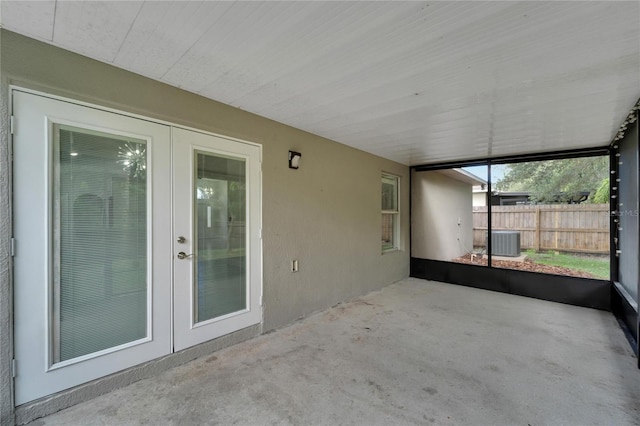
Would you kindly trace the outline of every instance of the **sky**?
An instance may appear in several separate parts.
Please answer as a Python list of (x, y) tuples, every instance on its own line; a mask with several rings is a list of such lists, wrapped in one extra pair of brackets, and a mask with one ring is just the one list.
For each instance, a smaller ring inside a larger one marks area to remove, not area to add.
[[(507, 165), (494, 165), (491, 167), (492, 175), (492, 184), (494, 184), (501, 180), (505, 176)], [(474, 166), (472, 167), (462, 167), (462, 169), (468, 172), (473, 174), (478, 177), (487, 181), (487, 174), (488, 166)]]

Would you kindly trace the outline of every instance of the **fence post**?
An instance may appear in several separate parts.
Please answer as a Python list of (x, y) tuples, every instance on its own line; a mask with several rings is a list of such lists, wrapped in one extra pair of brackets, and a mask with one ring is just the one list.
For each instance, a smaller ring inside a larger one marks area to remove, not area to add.
[(558, 251), (558, 241), (559, 231), (558, 233), (559, 224), (560, 210), (556, 210), (554, 216), (554, 250)]
[(539, 252), (540, 250), (540, 217), (541, 213), (540, 208), (537, 204), (535, 207), (535, 233), (534, 248), (535, 252)]

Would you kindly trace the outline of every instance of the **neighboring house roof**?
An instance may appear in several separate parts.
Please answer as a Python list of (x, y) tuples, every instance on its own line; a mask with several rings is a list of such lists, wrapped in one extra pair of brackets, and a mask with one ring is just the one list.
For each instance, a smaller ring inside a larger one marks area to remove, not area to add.
[[(529, 204), (530, 202), (529, 198), (531, 194), (530, 192), (523, 191), (519, 192), (493, 192), (492, 197), (493, 205), (503, 205), (519, 203), (524, 203)], [(542, 204), (553, 204), (560, 203), (564, 204), (568, 203), (573, 204), (578, 204), (587, 200), (590, 194), (590, 191), (583, 191), (574, 196), (569, 200), (566, 199), (566, 193), (559, 193), (554, 196), (554, 200), (548, 201)]]
[(462, 169), (455, 168), (451, 169), (438, 170), (438, 172), (451, 178), (474, 186), (477, 185), (486, 185), (487, 183), (486, 181), (469, 172)]

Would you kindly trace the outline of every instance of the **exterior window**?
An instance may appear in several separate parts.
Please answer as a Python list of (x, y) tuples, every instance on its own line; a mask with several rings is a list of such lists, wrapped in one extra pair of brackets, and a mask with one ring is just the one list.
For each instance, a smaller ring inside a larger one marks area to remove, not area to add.
[(399, 205), (398, 201), (399, 177), (387, 174), (382, 174), (381, 196), (381, 211), (382, 215), (381, 228), (382, 251), (384, 252), (399, 249)]

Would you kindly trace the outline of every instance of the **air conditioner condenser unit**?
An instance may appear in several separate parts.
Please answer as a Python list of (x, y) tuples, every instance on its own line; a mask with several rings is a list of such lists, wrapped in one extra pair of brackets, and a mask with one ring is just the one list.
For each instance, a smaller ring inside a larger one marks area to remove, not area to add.
[(521, 255), (520, 232), (518, 231), (491, 231), (491, 254), (499, 256), (517, 257)]

